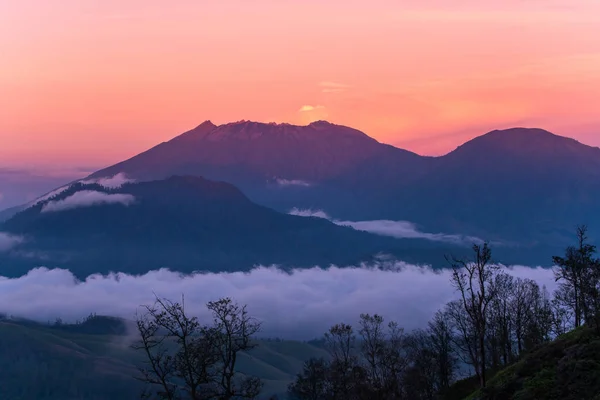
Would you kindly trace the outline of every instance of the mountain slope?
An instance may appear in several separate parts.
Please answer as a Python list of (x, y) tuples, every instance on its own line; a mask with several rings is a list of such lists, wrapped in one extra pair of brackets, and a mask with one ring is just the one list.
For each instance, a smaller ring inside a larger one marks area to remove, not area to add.
[[(518, 362), (497, 373), (488, 383), (487, 387), (468, 396), (465, 400), (600, 400), (600, 336), (588, 327), (581, 327), (560, 337), (554, 341), (543, 345), (527, 354)], [(448, 400), (456, 398), (448, 396)]]
[(236, 179), (255, 179), (262, 183), (280, 178), (290, 181), (301, 180), (310, 183), (318, 183), (338, 176), (367, 160), (394, 152), (393, 157), (402, 158), (409, 162), (419, 163), (420, 157), (413, 153), (382, 144), (355, 129), (320, 121), (303, 126), (245, 121), (217, 126), (207, 121), (194, 129), (128, 160), (93, 174), (89, 178), (109, 176), (122, 172), (139, 179), (160, 179), (174, 174), (201, 175), (211, 179), (222, 179), (226, 175), (230, 182), (236, 184)]
[(194, 129), (123, 162), (90, 175), (92, 179), (123, 173), (134, 178), (148, 180), (163, 179), (172, 175), (193, 175), (229, 182), (238, 187), (253, 200), (261, 204), (286, 212), (294, 207), (308, 208), (315, 207), (328, 209), (342, 217), (368, 217), (375, 204), (365, 194), (365, 190), (372, 187), (379, 191), (383, 185), (414, 180), (427, 169), (427, 160), (413, 153), (380, 143), (355, 129), (320, 121), (302, 126), (244, 121), (217, 126), (207, 121)]
[(3, 275), (20, 276), (34, 266), (66, 267), (81, 278), (93, 273), (115, 271), (131, 273), (141, 273), (164, 267), (183, 272), (202, 270), (215, 271), (247, 271), (259, 264), (264, 265), (278, 264), (284, 267), (298, 267), (327, 266), (333, 263), (344, 266), (372, 260), (381, 252), (393, 254), (409, 262), (434, 262), (441, 266), (445, 252), (467, 250), (459, 246), (438, 244), (422, 239), (401, 240), (375, 235), (336, 225), (325, 219), (282, 214), (252, 202), (234, 186), (197, 177), (174, 176), (165, 180), (125, 184), (121, 188), (110, 189), (95, 183), (80, 183), (19, 213), (2, 225), (0, 229), (13, 235), (24, 237), (24, 241), (4, 256)]
[(130, 159), (91, 175), (96, 178), (123, 172), (139, 179), (154, 179), (183, 173), (227, 181), (239, 187), (254, 201), (285, 212), (293, 207), (322, 209), (337, 218), (348, 220), (386, 219), (407, 220), (420, 224), (426, 230), (438, 232), (458, 232), (506, 242), (547, 243), (562, 244), (575, 224), (589, 223), (593, 234), (600, 234), (600, 214), (596, 199), (600, 197), (600, 150), (540, 129), (518, 128), (492, 131), (468, 142), (443, 157), (424, 157), (380, 143), (359, 131), (321, 121), (305, 126), (282, 124), (267, 124), (245, 121), (217, 126), (207, 121), (196, 128)]

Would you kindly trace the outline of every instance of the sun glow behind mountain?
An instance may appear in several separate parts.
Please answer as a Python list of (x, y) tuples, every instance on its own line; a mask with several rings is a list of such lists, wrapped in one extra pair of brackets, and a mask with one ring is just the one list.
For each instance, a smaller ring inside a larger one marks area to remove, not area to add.
[(104, 165), (134, 154), (181, 131), (201, 119), (213, 118), (218, 123), (246, 118), (251, 120), (302, 123), (323, 119), (359, 128), (377, 139), (426, 154), (439, 154), (484, 131), (518, 125), (539, 126), (598, 146), (598, 122), (595, 98), (600, 89), (600, 44), (598, 40), (600, 5), (596, 0), (490, 1), (376, 1), (276, 2), (270, 0), (215, 2), (179, 1), (176, 8), (159, 1), (95, 2), (29, 0), (0, 3), (0, 46), (4, 51), (0, 72), (0, 141), (0, 158), (4, 165)]

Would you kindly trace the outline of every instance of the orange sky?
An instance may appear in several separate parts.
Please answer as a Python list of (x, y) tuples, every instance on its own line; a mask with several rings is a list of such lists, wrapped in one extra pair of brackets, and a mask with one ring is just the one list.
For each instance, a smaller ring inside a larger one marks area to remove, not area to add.
[(472, 137), (493, 129), (518, 125), (542, 127), (593, 145), (600, 145), (600, 0), (221, 0), (56, 0), (0, 0), (0, 166), (99, 166), (115, 162), (172, 137), (208, 119), (218, 124), (242, 119), (298, 123), (321, 119), (353, 126), (382, 141), (425, 154), (441, 154)]

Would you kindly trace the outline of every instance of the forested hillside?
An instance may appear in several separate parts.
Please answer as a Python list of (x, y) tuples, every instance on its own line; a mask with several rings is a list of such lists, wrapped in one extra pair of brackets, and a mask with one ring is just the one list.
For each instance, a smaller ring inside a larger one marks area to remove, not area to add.
[(325, 336), (325, 347), (329, 350), (330, 359), (313, 359), (306, 363), (303, 370), (288, 390), (292, 398), (300, 400), (321, 399), (370, 399), (463, 400), (497, 400), (596, 399), (600, 391), (600, 259), (596, 258), (596, 247), (588, 242), (586, 226), (578, 227), (576, 245), (566, 249), (565, 256), (554, 256), (555, 275), (560, 284), (553, 296), (529, 279), (514, 278), (493, 262), (491, 250), (487, 244), (474, 246), (474, 257), (470, 259), (449, 259), (453, 269), (452, 281), (458, 296), (437, 313), (426, 329), (406, 333), (396, 322), (386, 324), (382, 316), (362, 314), (358, 328), (342, 323), (334, 325)]

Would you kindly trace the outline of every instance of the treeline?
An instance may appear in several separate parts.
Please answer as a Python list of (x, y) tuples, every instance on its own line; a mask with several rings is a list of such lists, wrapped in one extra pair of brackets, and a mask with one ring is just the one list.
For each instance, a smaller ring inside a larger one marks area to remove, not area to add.
[[(564, 256), (553, 257), (558, 288), (552, 296), (533, 280), (513, 277), (492, 259), (492, 251), (488, 244), (474, 245), (472, 259), (447, 258), (452, 269), (451, 282), (459, 295), (437, 312), (426, 328), (406, 333), (397, 322), (388, 322), (380, 315), (362, 314), (357, 327), (343, 323), (335, 324), (324, 336), (324, 343), (330, 358), (309, 359), (288, 390), (289, 397), (298, 400), (331, 400), (400, 399), (425, 400), (444, 399), (454, 381), (467, 375), (474, 375), (482, 389), (487, 385), (488, 375), (514, 362), (523, 354), (582, 324), (593, 326), (600, 334), (600, 261), (596, 256), (596, 247), (588, 243), (585, 225), (577, 228), (577, 244), (567, 248)], [(258, 398), (263, 385), (259, 378), (238, 375), (236, 368), (238, 354), (252, 349), (257, 344), (251, 338), (260, 330), (260, 324), (248, 315), (247, 309), (227, 298), (207, 304), (214, 317), (209, 325), (201, 325), (197, 319), (187, 316), (183, 304), (158, 299), (136, 320), (141, 339), (135, 347), (145, 354), (146, 363), (138, 378), (149, 386), (144, 398), (170, 399), (227, 399)]]
[(554, 257), (555, 274), (559, 287), (552, 297), (533, 280), (513, 277), (492, 260), (492, 251), (488, 244), (473, 246), (473, 258), (469, 260), (448, 259), (452, 270), (451, 282), (457, 290), (458, 298), (436, 313), (426, 329), (405, 333), (394, 321), (386, 325), (380, 315), (361, 315), (358, 330), (346, 324), (335, 324), (324, 337), (331, 359), (310, 359), (289, 389), (290, 396), (297, 400), (378, 399), (406, 399), (425, 400), (444, 399), (452, 383), (458, 378), (461, 365), (470, 366), (469, 371), (476, 376), (481, 388), (486, 386), (488, 375), (514, 362), (524, 353), (584, 323), (592, 326), (600, 332), (600, 260), (595, 258), (596, 247), (588, 243), (585, 225), (577, 228), (577, 245), (568, 247), (563, 257)]

